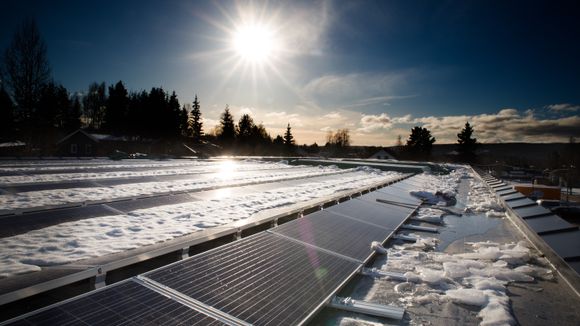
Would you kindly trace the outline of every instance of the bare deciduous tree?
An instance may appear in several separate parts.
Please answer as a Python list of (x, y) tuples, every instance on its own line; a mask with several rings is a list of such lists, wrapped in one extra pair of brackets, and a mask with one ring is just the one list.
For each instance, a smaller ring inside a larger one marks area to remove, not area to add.
[(43, 86), (49, 82), (50, 78), (50, 69), (47, 54), (47, 47), (42, 37), (34, 20), (31, 19), (24, 22), (16, 32), (10, 44), (5, 53), (4, 60), (4, 79), (18, 108), (18, 118), (21, 120), (27, 120), (34, 114)]

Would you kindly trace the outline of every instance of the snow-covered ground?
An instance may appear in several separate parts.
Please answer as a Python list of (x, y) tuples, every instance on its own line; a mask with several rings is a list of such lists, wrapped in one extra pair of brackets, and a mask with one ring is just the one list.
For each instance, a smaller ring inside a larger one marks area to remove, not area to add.
[[(40, 270), (42, 266), (53, 266), (105, 255), (165, 241), (205, 229), (249, 218), (255, 214), (276, 208), (281, 208), (311, 200), (326, 197), (342, 191), (358, 189), (381, 182), (385, 182), (401, 176), (401, 173), (379, 171), (367, 168), (342, 170), (332, 167), (314, 167), (308, 168), (287, 166), (283, 171), (269, 172), (267, 168), (281, 164), (249, 162), (236, 163), (237, 168), (221, 170), (217, 177), (202, 178), (185, 182), (160, 183), (153, 187), (148, 188), (140, 184), (132, 185), (128, 188), (104, 188), (97, 191), (93, 188), (81, 195), (82, 188), (69, 190), (58, 196), (54, 190), (46, 192), (35, 192), (23, 202), (42, 202), (54, 192), (55, 196), (47, 200), (53, 202), (71, 197), (88, 198), (111, 198), (121, 195), (181, 189), (193, 190), (206, 187), (210, 184), (225, 186), (251, 181), (270, 182), (300, 177), (305, 181), (295, 186), (281, 187), (268, 191), (240, 194), (235, 196), (170, 205), (132, 211), (124, 214), (98, 217), (59, 224), (26, 233), (0, 239), (0, 279), (16, 275)], [(338, 176), (320, 182), (309, 182), (310, 177), (334, 174)], [(238, 173), (250, 166), (261, 172)], [(11, 205), (16, 208), (18, 201), (4, 200), (3, 205)]]

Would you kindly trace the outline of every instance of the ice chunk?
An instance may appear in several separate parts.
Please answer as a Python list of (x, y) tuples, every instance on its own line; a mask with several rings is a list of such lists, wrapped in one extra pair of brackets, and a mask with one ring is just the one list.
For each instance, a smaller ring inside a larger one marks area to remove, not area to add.
[(467, 289), (464, 288), (460, 289), (454, 289), (446, 291), (445, 297), (449, 299), (453, 302), (469, 305), (481, 307), (485, 306), (488, 302), (488, 297), (483, 291), (474, 289)]
[(415, 293), (415, 284), (411, 282), (402, 282), (404, 283), (400, 283), (395, 286), (394, 289), (397, 293)]
[(509, 304), (509, 300), (507, 296), (503, 295), (499, 296), (500, 295), (489, 294), (488, 297), (489, 303), (478, 313), (478, 317), (482, 319), (481, 325), (488, 326), (511, 325), (515, 325), (516, 323), (510, 312)]
[(388, 252), (388, 250), (382, 246), (382, 244), (376, 241), (373, 241), (371, 244), (371, 249), (375, 251), (376, 253), (383, 254), (387, 254)]

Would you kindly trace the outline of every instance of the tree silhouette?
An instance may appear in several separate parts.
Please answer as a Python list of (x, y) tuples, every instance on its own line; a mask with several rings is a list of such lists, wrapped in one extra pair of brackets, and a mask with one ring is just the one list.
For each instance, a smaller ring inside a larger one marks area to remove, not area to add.
[(181, 136), (190, 137), (191, 135), (192, 130), (191, 126), (191, 122), (189, 117), (189, 113), (187, 109), (185, 104), (184, 104), (180, 112), (179, 121), (179, 128)]
[(203, 135), (203, 124), (201, 118), (200, 103), (196, 94), (195, 97), (192, 108), (191, 115), (191, 135), (194, 142), (200, 142)]
[(165, 113), (167, 122), (165, 128), (165, 136), (170, 137), (179, 136), (181, 133), (180, 129), (181, 121), (181, 106), (176, 95), (175, 91), (173, 91), (167, 103), (167, 109)]
[(290, 149), (294, 146), (295, 143), (294, 138), (291, 132), (291, 128), (289, 123), (288, 123), (286, 131), (284, 135), (284, 143), (287, 148)]
[(61, 128), (64, 126), (66, 117), (71, 106), (71, 103), (68, 92), (64, 86), (55, 84), (54, 82), (49, 82), (43, 87), (37, 106), (38, 106), (36, 114), (33, 117), (33, 125), (41, 130), (36, 132), (41, 134), (52, 130), (56, 128)]
[(4, 87), (0, 83), (0, 138), (6, 137), (10, 137), (14, 127), (14, 105), (9, 95), (6, 91)]
[(457, 148), (461, 159), (467, 162), (471, 162), (475, 160), (475, 151), (477, 147), (477, 139), (472, 137), (474, 131), (469, 122), (466, 122), (465, 126), (457, 136), (458, 140), (457, 139), (458, 144)]
[(104, 118), (102, 129), (105, 131), (111, 132), (116, 134), (120, 134), (126, 132), (126, 126), (128, 122), (127, 118), (129, 105), (129, 99), (128, 92), (123, 83), (120, 81), (113, 86), (109, 86), (109, 95), (106, 101), (106, 104), (104, 112)]
[(415, 126), (417, 127), (412, 128), (411, 133), (408, 140), (406, 146), (407, 151), (414, 157), (423, 159), (429, 157), (431, 153), (432, 145), (436, 141), (435, 138), (431, 136), (431, 132), (426, 128)]
[(42, 37), (34, 20), (26, 20), (15, 33), (11, 42), (5, 53), (4, 59), (5, 81), (18, 108), (18, 120), (25, 122), (31, 118), (33, 114), (40, 97), (43, 86), (49, 82), (50, 78), (50, 69), (47, 54), (47, 47)]
[(236, 132), (233, 117), (230, 112), (228, 104), (224, 111), (224, 112), (221, 116), (220, 120), (220, 124), (218, 134), (218, 140), (225, 146), (231, 146), (236, 136)]
[(248, 115), (250, 114), (243, 114), (238, 123), (238, 140), (243, 144), (249, 144), (253, 135), (255, 125), (253, 119)]
[(100, 83), (101, 84), (94, 82), (89, 85), (88, 91), (86, 95), (83, 99), (84, 114), (86, 119), (88, 123), (88, 128), (91, 129), (96, 130), (100, 128), (104, 118), (106, 103), (106, 90), (104, 82)]
[(64, 119), (62, 128), (67, 132), (71, 132), (80, 128), (81, 124), (81, 105), (78, 97), (75, 97)]

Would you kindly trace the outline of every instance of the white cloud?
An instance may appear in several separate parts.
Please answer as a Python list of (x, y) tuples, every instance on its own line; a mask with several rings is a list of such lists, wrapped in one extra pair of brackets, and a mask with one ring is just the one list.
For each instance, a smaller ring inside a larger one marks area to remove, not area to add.
[(265, 114), (265, 118), (264, 123), (265, 126), (275, 127), (286, 126), (289, 122), (292, 127), (300, 127), (305, 126), (300, 115), (295, 113), (290, 114), (284, 111), (280, 112), (269, 112)]
[(245, 114), (252, 116), (254, 115), (254, 113), (252, 109), (248, 107), (240, 107), (238, 111), (238, 115), (241, 116)]
[(420, 124), (431, 131), (436, 138), (438, 143), (455, 143), (457, 138), (456, 134), (463, 128), (467, 121), (475, 128), (475, 136), (482, 142), (542, 142), (565, 141), (571, 136), (580, 136), (580, 117), (576, 116), (550, 119), (539, 119), (533, 115), (533, 111), (528, 110), (521, 114), (515, 109), (502, 109), (497, 114), (489, 114), (433, 117), (431, 116), (414, 119), (416, 123)]
[(575, 112), (580, 111), (580, 105), (573, 105), (568, 103), (565, 103), (561, 104), (555, 104), (546, 106), (547, 109), (551, 111), (560, 113), (565, 112)]
[(361, 119), (360, 118), (360, 123), (361, 127), (357, 129), (358, 132), (367, 133), (371, 133), (383, 129), (389, 129), (393, 124), (391, 119), (386, 113), (382, 113), (379, 115), (363, 115)]
[(404, 96), (396, 95), (398, 89), (405, 85), (414, 73), (413, 71), (397, 73), (362, 73), (340, 74), (328, 74), (311, 80), (302, 88), (301, 92), (307, 100), (322, 108), (331, 109), (359, 109), (369, 107), (383, 107), (386, 105), (390, 105), (389, 101), (404, 99), (415, 96)]
[(323, 118), (328, 119), (337, 120), (341, 120), (345, 118), (338, 112), (331, 112), (329, 113), (324, 115)]

